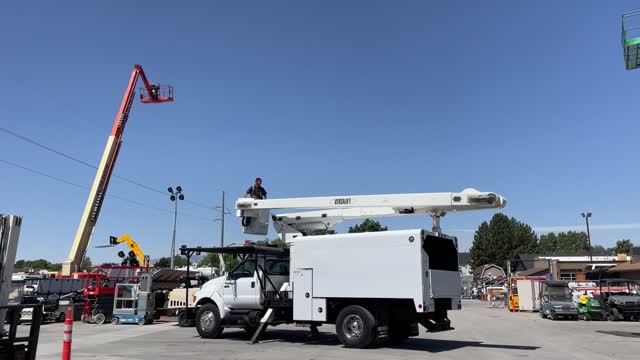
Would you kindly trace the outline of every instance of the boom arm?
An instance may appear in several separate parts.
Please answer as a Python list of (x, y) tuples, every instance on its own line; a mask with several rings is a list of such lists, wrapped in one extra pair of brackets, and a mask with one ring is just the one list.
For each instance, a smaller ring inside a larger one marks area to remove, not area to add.
[(272, 217), (275, 229), (280, 233), (300, 233), (312, 230), (330, 228), (346, 220), (370, 217), (382, 217), (424, 214), (432, 216), (434, 220), (434, 232), (440, 232), (439, 219), (448, 212), (502, 208), (506, 206), (506, 200), (498, 194), (489, 192), (479, 192), (473, 189), (466, 189), (460, 193), (432, 193), (348, 196), (287, 199), (271, 199), (267, 200), (239, 199), (236, 203), (237, 215), (243, 217), (243, 222), (245, 233), (266, 235), (268, 226), (270, 209), (327, 209), (275, 215)]
[(67, 260), (63, 263), (62, 270), (62, 276), (69, 276), (73, 271), (77, 271), (84, 256), (94, 230), (104, 199), (120, 148), (123, 133), (135, 95), (135, 88), (138, 78), (142, 78), (147, 93), (151, 93), (151, 87), (143, 70), (141, 65), (136, 64), (132, 71), (129, 82), (114, 122), (113, 128), (109, 137), (91, 189)]
[(131, 238), (127, 233), (118, 238), (112, 237), (112, 245), (116, 245), (124, 242), (129, 249), (134, 253), (140, 265), (144, 267), (149, 267), (150, 265), (149, 260), (143, 251), (139, 246), (134, 239)]

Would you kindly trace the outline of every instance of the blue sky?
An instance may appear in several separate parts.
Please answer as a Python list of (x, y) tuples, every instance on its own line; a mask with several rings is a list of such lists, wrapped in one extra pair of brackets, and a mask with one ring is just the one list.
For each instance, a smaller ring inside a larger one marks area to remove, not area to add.
[[(639, 132), (636, 107), (639, 73), (624, 70), (620, 40), (620, 15), (638, 5), (630, 1), (603, 2), (421, 1), (246, 1), (205, 2), (188, 6), (175, 1), (154, 3), (16, 2), (0, 4), (0, 125), (90, 163), (98, 164), (133, 64), (142, 64), (151, 80), (175, 85), (175, 103), (159, 105), (134, 104), (115, 173), (160, 190), (180, 183), (188, 200), (214, 207), (219, 204), (219, 189), (227, 190), (229, 208), (256, 176), (262, 176), (271, 197), (288, 197), (357, 194), (458, 191), (468, 187), (501, 193), (510, 200), (504, 212), (543, 231), (582, 229), (581, 210), (593, 211), (593, 243), (609, 246), (622, 237), (640, 243), (637, 143)], [(66, 259), (88, 192), (0, 162), (0, 212), (24, 215), (18, 258)], [(114, 178), (108, 193), (158, 208), (144, 207), (112, 197), (106, 199), (88, 256), (100, 261), (115, 261), (117, 249), (93, 249), (111, 236), (129, 232), (154, 259), (169, 254), (172, 222), (169, 198)], [(0, 132), (0, 158), (85, 186), (92, 184), (95, 171)], [(187, 201), (180, 204), (177, 244), (197, 245), (217, 244), (220, 229), (214, 211)], [(476, 225), (492, 216), (492, 211), (451, 214), (442, 221), (445, 231), (459, 236), (463, 250), (470, 246)], [(429, 218), (383, 219), (392, 229), (430, 227)], [(244, 241), (238, 221), (228, 216), (227, 241)]]

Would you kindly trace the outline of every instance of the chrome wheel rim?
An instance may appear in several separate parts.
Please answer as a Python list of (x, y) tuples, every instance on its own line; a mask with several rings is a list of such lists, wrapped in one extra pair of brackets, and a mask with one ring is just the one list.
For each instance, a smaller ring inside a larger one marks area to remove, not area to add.
[(202, 314), (201, 319), (201, 325), (204, 330), (208, 331), (212, 331), (215, 326), (215, 319), (214, 315), (212, 311), (206, 311)]
[(343, 331), (348, 339), (356, 339), (362, 336), (363, 330), (364, 328), (363, 321), (359, 315), (351, 314), (344, 319), (343, 326)]

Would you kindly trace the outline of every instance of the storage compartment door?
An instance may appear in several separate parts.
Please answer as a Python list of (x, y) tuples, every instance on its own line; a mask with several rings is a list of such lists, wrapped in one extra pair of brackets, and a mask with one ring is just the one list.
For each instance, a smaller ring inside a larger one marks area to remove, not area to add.
[(295, 269), (293, 273), (293, 319), (297, 321), (311, 321), (313, 318), (313, 305), (312, 301), (313, 297), (313, 269), (309, 268), (303, 269)]

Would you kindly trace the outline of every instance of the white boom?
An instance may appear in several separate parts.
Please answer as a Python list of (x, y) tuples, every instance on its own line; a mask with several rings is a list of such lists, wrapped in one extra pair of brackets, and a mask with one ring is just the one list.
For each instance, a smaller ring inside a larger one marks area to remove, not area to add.
[(427, 193), (341, 196), (259, 200), (253, 199), (240, 199), (236, 201), (237, 216), (243, 218), (244, 232), (248, 234), (267, 235), (271, 209), (325, 209), (274, 215), (273, 220), (276, 231), (281, 234), (290, 234), (301, 233), (311, 230), (328, 229), (346, 220), (354, 219), (425, 214), (434, 218), (434, 232), (440, 233), (439, 219), (448, 212), (502, 208), (506, 206), (506, 200), (501, 196), (492, 192), (480, 192), (474, 189), (466, 189), (459, 193)]

